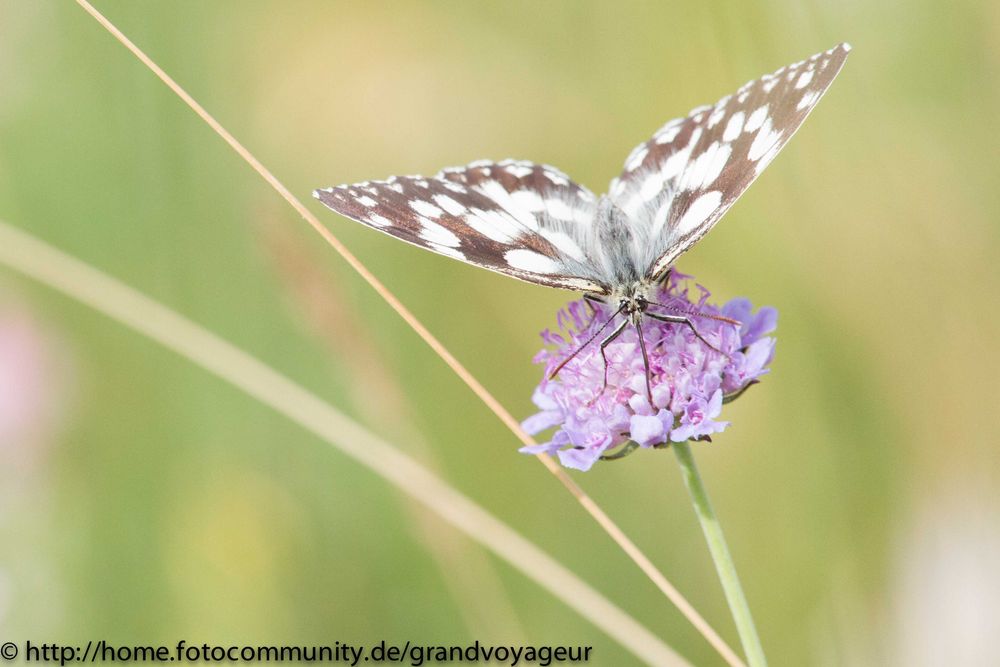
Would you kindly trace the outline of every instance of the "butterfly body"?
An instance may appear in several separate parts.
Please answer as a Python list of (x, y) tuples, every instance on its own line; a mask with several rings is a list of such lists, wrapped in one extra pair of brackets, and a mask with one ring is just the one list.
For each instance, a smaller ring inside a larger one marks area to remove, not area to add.
[(601, 282), (605, 292), (610, 292), (616, 287), (623, 288), (639, 281), (645, 268), (639, 265), (644, 248), (649, 241), (641, 235), (642, 227), (633, 224), (622, 210), (605, 195), (600, 198), (597, 208), (594, 225), (596, 237), (596, 248), (601, 256), (598, 265), (604, 270)]
[(477, 161), (461, 167), (446, 168), (433, 177), (407, 176), (320, 189), (313, 195), (332, 210), (396, 238), (452, 258), (536, 284), (584, 292), (616, 309), (614, 317), (625, 316), (612, 337), (630, 323), (637, 327), (643, 315), (693, 326), (685, 314), (662, 314), (650, 298), (654, 286), (665, 277), (676, 259), (709, 231), (785, 145), (839, 73), (851, 47), (841, 44), (752, 81), (712, 105), (696, 107), (687, 116), (670, 121), (628, 155), (622, 173), (610, 183), (608, 194), (598, 197), (554, 167), (523, 161)]

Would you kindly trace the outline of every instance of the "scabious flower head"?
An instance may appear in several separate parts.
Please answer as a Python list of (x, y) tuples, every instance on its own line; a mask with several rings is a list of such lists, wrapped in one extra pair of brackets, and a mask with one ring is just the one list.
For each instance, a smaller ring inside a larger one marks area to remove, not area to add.
[[(644, 315), (641, 326), (648, 357), (653, 402), (651, 407), (646, 393), (646, 374), (637, 332), (631, 325), (606, 348), (608, 384), (602, 393), (605, 365), (600, 352), (599, 342), (611, 331), (611, 326), (564, 365), (555, 378), (548, 379), (557, 366), (586, 343), (610, 318), (618, 304), (604, 306), (580, 300), (572, 302), (556, 316), (560, 332), (542, 331), (542, 337), (547, 346), (534, 359), (545, 366), (545, 373), (532, 398), (540, 411), (523, 422), (524, 429), (533, 435), (554, 427), (558, 428), (548, 443), (522, 448), (521, 452), (557, 454), (564, 466), (586, 471), (601, 458), (625, 453), (636, 446), (650, 448), (687, 440), (710, 440), (710, 435), (721, 432), (730, 424), (720, 418), (723, 403), (739, 394), (768, 371), (776, 340), (766, 335), (776, 328), (777, 310), (763, 306), (755, 314), (748, 299), (733, 299), (720, 308), (708, 302), (710, 293), (698, 284), (696, 301), (689, 292), (690, 277), (675, 271), (651, 298), (672, 310), (650, 305), (650, 312), (668, 314), (689, 313), (698, 333), (720, 351), (707, 347), (686, 325), (665, 323)], [(695, 313), (719, 315), (741, 322), (740, 326), (704, 317)]]

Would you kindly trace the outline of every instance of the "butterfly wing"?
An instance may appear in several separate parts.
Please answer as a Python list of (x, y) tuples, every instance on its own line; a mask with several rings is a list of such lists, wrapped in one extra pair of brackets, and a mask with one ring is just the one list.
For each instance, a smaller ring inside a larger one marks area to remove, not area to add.
[(594, 292), (607, 291), (587, 248), (593, 248), (591, 238), (596, 207), (594, 195), (555, 168), (527, 162), (506, 160), (501, 162), (479, 161), (463, 167), (446, 168), (432, 178), (409, 176), (316, 190), (314, 196), (334, 211), (373, 228), (420, 247), (526, 281), (549, 286)]
[(845, 43), (745, 84), (735, 94), (724, 97), (714, 105), (695, 108), (687, 117), (669, 121), (648, 141), (636, 148), (627, 159), (622, 173), (611, 184), (610, 197), (631, 221), (644, 226), (646, 245), (638, 259), (639, 266), (646, 267), (646, 279), (660, 277), (676, 258), (708, 232), (784, 146), (818, 102), (840, 70), (851, 48)]

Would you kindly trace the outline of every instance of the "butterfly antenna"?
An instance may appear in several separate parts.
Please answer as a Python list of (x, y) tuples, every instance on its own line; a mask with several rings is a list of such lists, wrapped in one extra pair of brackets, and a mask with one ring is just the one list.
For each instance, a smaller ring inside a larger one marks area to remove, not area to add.
[(709, 348), (728, 357), (730, 356), (711, 343), (701, 335), (691, 319), (691, 317), (700, 315), (721, 321), (739, 325), (743, 323), (721, 316), (715, 316), (707, 313), (689, 312), (685, 310), (671, 307), (661, 304), (656, 304), (678, 314), (674, 315), (666, 315), (645, 311), (644, 315), (658, 321), (674, 324), (682, 324), (688, 327), (694, 336)]
[(552, 381), (565, 365), (579, 354), (583, 350), (593, 342), (611, 323), (617, 316), (623, 312), (625, 305), (623, 304), (603, 325), (580, 346), (575, 350), (566, 358), (549, 374), (548, 379)]
[(695, 310), (691, 311), (681, 308), (653, 301), (648, 301), (649, 305), (654, 305), (675, 313), (709, 319), (726, 323), (736, 326), (742, 326), (743, 322), (735, 319), (720, 315)]

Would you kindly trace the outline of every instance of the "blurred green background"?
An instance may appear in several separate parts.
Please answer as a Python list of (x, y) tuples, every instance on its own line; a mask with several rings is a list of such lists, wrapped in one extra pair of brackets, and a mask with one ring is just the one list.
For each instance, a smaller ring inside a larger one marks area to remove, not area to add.
[[(983, 2), (543, 3), (104, 2), (97, 6), (208, 108), (301, 198), (320, 186), (436, 169), (477, 159), (515, 157), (554, 164), (599, 193), (630, 151), (665, 121), (729, 93), (745, 81), (845, 40), (856, 47), (839, 78), (798, 135), (715, 231), (678, 263), (723, 300), (742, 295), (781, 310), (773, 374), (726, 411), (733, 427), (697, 452), (773, 665), (986, 665), (1000, 662), (1000, 507), (997, 222), (1000, 211), (1000, 4)], [(595, 645), (593, 665), (631, 665), (636, 659), (572, 611), (333, 449), (207, 373), (77, 303), (0, 268), (0, 381), (9, 427), (0, 431), (0, 639), (319, 643), (412, 639), (427, 643), (503, 642)], [(516, 453), (516, 440), (316, 234), (146, 69), (72, 2), (0, 2), (0, 218), (125, 281), (248, 350), (412, 453), (610, 597), (698, 666), (724, 663), (535, 460)], [(327, 212), (310, 199), (319, 216), (519, 418), (531, 414), (530, 393), (541, 371), (529, 361), (567, 294), (530, 286), (411, 248)], [(576, 477), (734, 646), (738, 640), (672, 456), (647, 452)]]

